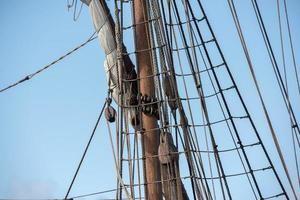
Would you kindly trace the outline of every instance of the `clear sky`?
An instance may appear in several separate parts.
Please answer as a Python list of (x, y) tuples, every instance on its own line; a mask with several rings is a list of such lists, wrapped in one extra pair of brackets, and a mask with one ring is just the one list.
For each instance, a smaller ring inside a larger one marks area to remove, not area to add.
[[(33, 79), (19, 86), (0, 94), (0, 198), (60, 198), (64, 197), (102, 105), (106, 97), (107, 90), (105, 76), (103, 68), (104, 54), (96, 40), (89, 44)], [(0, 89), (49, 63), (87, 39), (94, 31), (91, 18), (85, 5), (79, 18), (75, 23), (72, 19), (73, 12), (67, 12), (67, 2), (61, 0), (43, 1), (32, 0), (22, 1), (13, 0), (8, 1), (1, 0), (0, 5)], [(271, 153), (272, 158), (279, 167), (278, 171), (284, 175), (274, 150), (263, 114), (240, 46), (227, 4), (225, 0), (210, 0), (203, 3), (223, 51), (248, 107), (260, 130), (264, 133), (262, 137)], [(297, 177), (293, 161), (290, 129), (286, 111), (283, 105), (267, 55), (262, 42), (249, 0), (237, 1), (237, 6), (257, 73), (273, 122), (282, 146), (293, 177)], [(102, 121), (77, 179), (69, 196), (73, 196), (115, 188), (114, 168), (108, 135), (104, 121)], [(260, 0), (260, 5), (276, 54), (280, 55), (280, 47), (278, 25), (275, 0)], [(299, 36), (300, 2), (296, 0), (287, 0), (297, 62), (300, 63), (300, 40)], [(295, 79), (292, 69), (290, 53), (287, 55), (290, 92), (296, 93)], [(291, 95), (297, 117), (300, 119), (300, 112), (299, 95)], [(107, 1), (111, 6), (114, 1)]]

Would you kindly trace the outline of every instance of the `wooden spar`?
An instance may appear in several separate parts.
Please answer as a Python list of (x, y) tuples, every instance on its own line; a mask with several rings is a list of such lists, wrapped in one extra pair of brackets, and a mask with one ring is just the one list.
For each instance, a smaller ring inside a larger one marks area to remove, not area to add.
[[(142, 127), (134, 126), (135, 130), (143, 129), (142, 133), (143, 157), (145, 157), (144, 163), (145, 195), (146, 199), (160, 200), (163, 198), (163, 194), (162, 190), (164, 190), (164, 198), (168, 200), (176, 199), (181, 200), (188, 200), (188, 197), (180, 178), (178, 158), (169, 163), (160, 162), (157, 156), (159, 151), (159, 146), (162, 145), (160, 139), (160, 132), (158, 128), (157, 116), (142, 114)], [(150, 33), (147, 21), (149, 20), (145, 0), (134, 0), (134, 15), (136, 42), (136, 46), (137, 66), (139, 70), (140, 83), (139, 84), (139, 91), (142, 95), (150, 97), (155, 97), (155, 89), (152, 66), (152, 55), (149, 35)], [(113, 34), (115, 27), (115, 23), (107, 6), (105, 0), (99, 0), (91, 2), (91, 0), (83, 0), (89, 6), (92, 13), (94, 24), (97, 30), (102, 27), (99, 34), (102, 36), (100, 42), (102, 47), (106, 53), (114, 51), (118, 48), (114, 45), (116, 40), (116, 34)], [(124, 65), (116, 65), (115, 58), (112, 54), (108, 54), (106, 59), (111, 61), (110, 65), (106, 67), (110, 69), (109, 73), (115, 73), (116, 69), (110, 66), (121, 66), (126, 78), (135, 80), (137, 77), (134, 66), (126, 52), (126, 48), (124, 44), (121, 44), (121, 48), (124, 54), (123, 57)], [(130, 90), (130, 94), (136, 97), (138, 96), (138, 86), (137, 81), (131, 81), (129, 86)], [(116, 84), (117, 84), (115, 76), (110, 80)], [(160, 183), (163, 178), (164, 183)], [(170, 144), (165, 147), (168, 149)], [(173, 171), (170, 175), (169, 171)], [(105, 26), (101, 24), (106, 23)]]
[[(155, 96), (154, 80), (152, 76), (153, 72), (151, 64), (151, 57), (149, 31), (147, 25), (148, 18), (147, 15), (146, 0), (134, 0), (134, 19), (136, 26), (135, 30), (136, 38), (137, 61), (137, 65), (139, 69), (140, 85), (140, 93), (151, 97)], [(162, 199), (162, 194), (160, 166), (159, 160), (154, 156), (158, 155), (158, 151), (160, 134), (157, 128), (158, 128), (157, 119), (153, 116), (145, 115), (143, 112), (142, 117), (144, 133), (143, 135), (144, 155), (146, 157), (145, 162), (145, 179), (147, 184), (146, 191), (146, 195), (147, 199), (156, 200)]]

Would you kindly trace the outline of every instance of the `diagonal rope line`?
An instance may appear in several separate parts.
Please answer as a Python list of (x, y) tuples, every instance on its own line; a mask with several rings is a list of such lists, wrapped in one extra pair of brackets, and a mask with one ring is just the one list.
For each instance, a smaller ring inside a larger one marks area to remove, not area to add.
[(288, 13), (286, 0), (282, 1), (284, 2), (284, 7), (286, 22), (288, 31), (289, 41), (291, 52), (292, 53), (293, 65), (296, 78), (296, 81), (298, 89), (299, 94), (300, 96), (300, 83), (298, 73), (296, 61), (294, 49), (292, 38), (290, 25)]
[(75, 173), (72, 180), (67, 192), (64, 199), (66, 200), (67, 199), (76, 178), (81, 166), (83, 161), (85, 157), (91, 142), (94, 136), (100, 120), (103, 113), (105, 107), (107, 103), (107, 101), (105, 101), (101, 110), (98, 118), (95, 125), (89, 140), (87, 145), (86, 146), (86, 147), (80, 161)]
[[(282, 59), (282, 63), (284, 71), (284, 76), (287, 93), (287, 98), (290, 102), (289, 89), (287, 74), (286, 62), (285, 55), (284, 42), (283, 35), (282, 24), (280, 8), (280, 0), (277, 0), (277, 11), (279, 28), (281, 49)], [(291, 114), (290, 116), (291, 128), (291, 132), (293, 141), (293, 145), (295, 160), (295, 162), (297, 173), (298, 182), (300, 183), (299, 167), (298, 163), (297, 154), (295, 136), (298, 136), (297, 135), (296, 131), (294, 132), (293, 124)], [(285, 3), (284, 5), (287, 22), (288, 29), (290, 42), (292, 43), (290, 32), (288, 17), (286, 7), (286, 1), (283, 2)], [(296, 70), (296, 66), (295, 59), (293, 49), (293, 45), (290, 43), (292, 52), (293, 62), (295, 68)], [(296, 80), (298, 84), (298, 90), (299, 88), (299, 84), (298, 79), (297, 70), (295, 71), (296, 79)], [(291, 112), (290, 108), (289, 107), (289, 112)]]
[(129, 193), (127, 188), (120, 173), (120, 169), (118, 164), (116, 154), (113, 143), (112, 133), (108, 120), (107, 122), (107, 127), (108, 129), (110, 142), (112, 150), (115, 166), (117, 178), (120, 183), (120, 184), (124, 190), (128, 199), (133, 200), (133, 198)]
[(39, 74), (45, 70), (51, 67), (57, 63), (73, 53), (83, 47), (90, 42), (97, 38), (97, 36), (95, 36), (97, 32), (96, 30), (86, 41), (77, 46), (73, 49), (67, 53), (63, 55), (57, 59), (48, 64), (35, 72), (28, 75), (16, 82), (1, 89), (0, 88), (0, 93), (1, 93), (7, 90), (17, 86), (18, 85), (33, 78), (35, 76)]
[(292, 183), (291, 177), (286, 163), (279, 143), (277, 136), (274, 129), (268, 112), (264, 101), (262, 95), (256, 76), (250, 56), (243, 33), (241, 28), (240, 23), (235, 7), (233, 0), (228, 0), (228, 4), (229, 4), (232, 16), (234, 20), (235, 24), (239, 37), (241, 43), (243, 48), (244, 53), (246, 57), (251, 74), (255, 84), (256, 89), (259, 95), (259, 98), (263, 108), (265, 117), (266, 117), (270, 131), (271, 132), (273, 141), (276, 147), (277, 152), (280, 158), (281, 163), (283, 167), (291, 188), (295, 197), (297, 200), (297, 196), (294, 187)]

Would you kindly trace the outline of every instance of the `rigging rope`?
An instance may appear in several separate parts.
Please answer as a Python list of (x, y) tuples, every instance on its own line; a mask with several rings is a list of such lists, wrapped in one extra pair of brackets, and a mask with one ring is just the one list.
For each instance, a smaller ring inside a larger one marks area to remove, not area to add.
[[(176, 23), (179, 24), (178, 29), (180, 35), (182, 40), (182, 43), (184, 47), (186, 57), (190, 67), (190, 69), (193, 75), (196, 74), (196, 70), (194, 64), (193, 64), (191, 55), (188, 49), (188, 45), (187, 38), (184, 33), (184, 28), (183, 28), (178, 7), (176, 2), (174, 0), (173, 4), (171, 4), (174, 16), (175, 16)], [(225, 184), (225, 187), (230, 198), (231, 194), (227, 183), (226, 177), (221, 160), (219, 156), (215, 139), (213, 135), (211, 126), (208, 126), (209, 130), (209, 133), (211, 137), (211, 141), (213, 145), (215, 153), (217, 169), (218, 173), (219, 173), (219, 168), (222, 175), (222, 176), (219, 174), (222, 190), (223, 192), (223, 188), (221, 178), (222, 178)], [(205, 118), (209, 125), (210, 118), (209, 120), (209, 118), (206, 106), (204, 99), (201, 99), (201, 105), (205, 115)], [(197, 77), (193, 76), (194, 81), (195, 83), (199, 83), (199, 79)], [(201, 91), (197, 90), (199, 96), (203, 96)], [(174, 32), (174, 34), (174, 40), (176, 37)], [(200, 35), (199, 33), (199, 37), (201, 37)], [(194, 170), (196, 169), (191, 168)]]
[[(189, 64), (191, 68), (193, 77), (195, 81), (194, 81), (196, 85), (200, 85), (200, 86), (202, 90), (200, 78), (196, 77), (197, 73), (199, 70), (198, 61), (196, 57), (195, 49), (191, 49), (193, 50), (193, 55), (194, 61), (196, 66), (195, 67), (191, 57)], [(198, 164), (199, 166), (200, 165), (204, 179), (205, 179), (205, 185), (207, 188), (207, 192), (205, 189), (204, 191), (206, 198), (210, 197), (211, 200), (212, 198), (210, 190), (210, 189), (207, 182), (205, 178), (206, 177), (205, 170), (204, 172), (202, 161), (201, 154), (195, 154), (200, 158), (196, 158), (195, 159), (196, 166), (198, 169)], [(192, 112), (191, 106), (189, 100), (187, 101), (188, 109), (189, 113), (191, 117), (192, 128), (196, 142), (196, 146), (194, 141), (193, 140), (193, 136), (191, 136), (191, 140), (194, 145), (196, 149), (200, 149), (198, 142), (198, 141), (194, 124), (194, 118)], [(190, 22), (192, 20), (189, 20), (190, 17), (188, 11), (192, 11), (187, 8), (186, 2), (181, 1), (185, 8), (185, 15), (188, 27), (190, 39), (192, 44), (194, 44), (194, 39), (191, 34), (191, 30), (192, 28)], [(174, 24), (170, 23), (173, 34), (174, 39), (174, 43), (176, 47), (176, 51), (178, 59), (180, 70), (182, 74), (183, 72), (182, 62), (181, 60), (178, 49), (178, 44), (174, 28)], [(184, 77), (182, 77), (183, 81), (185, 94), (188, 99), (189, 97), (186, 81)], [(177, 26), (179, 26), (183, 25), (178, 14), (175, 23), (179, 25)], [(203, 101), (203, 95), (201, 90), (201, 95), (199, 92), (198, 94), (200, 102)], [(186, 41), (184, 47), (182, 48), (186, 50), (186, 53), (188, 53), (187, 45)], [(208, 115), (203, 115), (203, 121), (206, 116)], [(220, 183), (221, 181), (221, 176), (219, 175), (220, 179), (219, 177)], [(204, 188), (204, 184), (202, 183), (201, 183), (203, 188)], [(202, 110), (203, 114), (204, 112), (204, 107)], [(197, 161), (197, 160), (198, 159), (199, 159), (199, 165)], [(200, 172), (198, 172), (200, 177), (201, 176)], [(222, 183), (221, 185), (223, 188)], [(188, 54), (187, 57), (189, 57)], [(183, 39), (185, 38), (180, 38)], [(191, 45), (194, 46), (196, 45)]]
[(67, 0), (67, 6), (68, 12), (69, 10), (74, 4), (74, 1), (76, 0), (72, 0), (71, 4), (70, 1), (71, 0)]
[(105, 107), (107, 103), (107, 101), (105, 101), (101, 110), (99, 116), (93, 129), (92, 133), (88, 142), (85, 149), (78, 166), (72, 180), (67, 192), (64, 199), (67, 200), (70, 192), (74, 183), (75, 180), (79, 171), (83, 161), (85, 157), (92, 140), (94, 136), (99, 123)]
[(286, 67), (286, 63), (284, 47), (283, 35), (282, 24), (280, 9), (280, 0), (277, 0), (277, 9), (278, 21), (280, 37), (281, 53), (282, 58), (282, 62), (284, 73), (285, 84), (287, 91), (287, 98), (289, 98), (288, 95), (289, 92), (288, 87), (287, 72)]
[[(69, 200), (82, 198), (87, 197), (103, 194), (114, 192), (120, 189), (123, 189), (121, 188), (113, 188), (115, 189), (110, 189), (97, 192), (89, 193), (81, 195), (74, 196), (72, 197), (67, 198), (69, 199), (55, 198), (34, 198), (36, 199), (30, 198), (0, 198), (0, 200)], [(101, 199), (96, 198), (99, 200)]]
[(72, 8), (74, 6), (73, 16), (73, 20), (74, 22), (77, 21), (81, 14), (83, 6), (83, 1), (81, 1), (80, 9), (79, 10), (77, 14), (77, 4), (78, 0), (72, 0), (70, 4), (70, 0), (67, 0), (67, 8), (69, 12), (71, 7)]
[[(278, 84), (287, 109), (289, 115), (291, 120), (292, 125), (291, 129), (292, 128), (294, 132), (293, 143), (296, 137), (297, 142), (299, 147), (300, 147), (299, 139), (300, 131), (294, 112), (290, 102), (288, 98), (288, 94), (284, 86), (282, 79), (274, 54), (272, 47), (270, 43), (269, 39), (260, 11), (256, 0), (252, 0), (252, 5), (254, 9), (258, 23), (259, 23), (260, 30), (262, 34), (269, 56)], [(291, 38), (290, 29), (289, 31), (290, 43), (291, 47), (293, 47), (293, 46)], [(297, 69), (295, 67), (295, 60), (293, 56), (294, 69), (296, 69), (295, 74), (297, 73)], [(285, 5), (286, 17), (288, 17), (287, 13), (286, 2)], [(292, 49), (292, 54), (293, 52), (293, 48)], [(288, 24), (288, 28), (289, 30), (289, 26)], [(288, 23), (288, 18), (287, 21)]]
[(81, 14), (83, 6), (83, 1), (81, 1), (80, 9), (79, 10), (76, 16), (77, 6), (77, 0), (75, 2), (75, 3), (73, 15), (73, 21), (77, 21)]
[(284, 170), (289, 182), (291, 188), (295, 197), (296, 200), (298, 198), (297, 197), (295, 189), (292, 183), (292, 180), (286, 164), (285, 160), (274, 129), (268, 112), (259, 86), (250, 56), (246, 42), (244, 38), (240, 23), (233, 0), (227, 0), (227, 1), (229, 5), (232, 16), (234, 20), (235, 26), (237, 30), (241, 44), (242, 44), (243, 50), (246, 57), (247, 61), (252, 77), (254, 81), (257, 92), (258, 92), (260, 101), (263, 107), (265, 117), (266, 117), (270, 131), (271, 131), (273, 141), (275, 144), (277, 152), (279, 155), (281, 163), (283, 166)]
[(288, 113), (293, 121), (290, 123), (294, 124), (291, 126), (299, 133), (297, 134), (296, 135), (297, 140), (298, 138), (298, 134), (300, 135), (300, 131), (297, 120), (295, 115), (291, 104), (287, 96), (288, 95), (278, 66), (274, 53), (273, 49), (270, 42), (269, 37), (267, 33), (266, 28), (263, 21), (259, 7), (256, 0), (251, 0), (252, 4), (259, 26), (261, 33), (263, 37), (266, 48), (274, 71), (280, 90), (282, 96)]
[(297, 85), (299, 94), (300, 96), (300, 85), (298, 73), (296, 62), (294, 50), (292, 39), (292, 35), (291, 34), (289, 18), (288, 13), (286, 0), (283, 0), (284, 4), (285, 15), (287, 27), (289, 39), (289, 43), (291, 48), (292, 57), (293, 61), (293, 65), (296, 78)]
[[(249, 161), (248, 160), (248, 158), (244, 150), (245, 145), (240, 145), (240, 147), (237, 146), (238, 143), (242, 144), (241, 140), (236, 128), (234, 128), (234, 131), (237, 137), (238, 141), (237, 144), (234, 139), (233, 132), (230, 127), (229, 122), (226, 120), (225, 120), (228, 130), (230, 134), (235, 147), (237, 151), (237, 153), (239, 157), (244, 170), (245, 172), (246, 170), (245, 164), (244, 162), (241, 156), (242, 156), (238, 149), (242, 149), (245, 160)], [(208, 70), (207, 62), (205, 61), (204, 56), (199, 46), (198, 47), (199, 42), (197, 40), (195, 33), (195, 32), (192, 28), (192, 32), (195, 36), (195, 39), (197, 43), (198, 48), (204, 64), (206, 70)], [(212, 79), (213, 77), (209, 74), (211, 73), (207, 73), (208, 76), (213, 88), (214, 92), (214, 94), (216, 94), (220, 93), (223, 89), (221, 91), (217, 92), (217, 90)], [(225, 111), (221, 103), (221, 100), (217, 94), (216, 96), (217, 100), (223, 115), (224, 119), (226, 119)], [(248, 174), (247, 173), (247, 178), (249, 182), (251, 189), (256, 199), (257, 199), (256, 194), (254, 191), (254, 189), (252, 183)], [(252, 169), (248, 161), (247, 163), (250, 170)], [(255, 178), (253, 174), (250, 175), (252, 175), (254, 180), (255, 180)], [(232, 89), (235, 87), (230, 87), (228, 88)], [(206, 133), (206, 130), (204, 126), (204, 130)], [(231, 121), (232, 123), (234, 122), (232, 121)]]
[[(288, 84), (286, 66), (285, 54), (284, 47), (283, 34), (282, 27), (282, 23), (280, 9), (280, 0), (277, 0), (277, 10), (279, 26), (280, 33), (280, 37), (281, 49), (282, 59), (284, 71), (284, 75), (286, 87), (287, 93), (287, 99), (290, 101), (289, 91)], [(295, 129), (291, 128), (291, 131), (293, 142), (292, 140), (293, 146), (294, 156), (297, 174), (298, 178), (298, 182), (300, 183), (300, 177), (298, 161), (296, 149), (296, 143), (294, 133), (297, 134), (294, 130)], [(296, 79), (298, 82), (297, 70), (295, 71)], [(293, 126), (291, 116), (289, 116), (290, 118), (291, 127)], [(294, 58), (293, 49), (292, 49), (293, 61), (295, 61)], [(286, 16), (287, 14), (287, 10), (285, 10), (286, 12)], [(288, 22), (287, 20), (287, 25), (289, 25)], [(296, 67), (295, 64), (294, 62), (294, 67)], [(290, 110), (289, 108), (289, 112), (291, 112)], [(292, 47), (292, 45), (290, 46)]]
[(117, 178), (120, 183), (121, 186), (122, 184), (122, 188), (124, 188), (126, 196), (129, 198), (127, 199), (133, 200), (132, 195), (130, 195), (126, 186), (125, 186), (123, 178), (122, 178), (118, 164), (116, 155), (113, 143), (112, 132), (109, 124), (107, 121), (107, 127), (108, 129), (110, 142), (112, 150), (115, 166), (115, 167)]
[(73, 53), (83, 47), (90, 42), (97, 38), (98, 37), (94, 35), (98, 32), (96, 30), (86, 41), (77, 46), (73, 49), (67, 53), (63, 55), (57, 59), (53, 61), (49, 64), (30, 74), (21, 79), (16, 82), (1, 89), (0, 88), (0, 93), (1, 93), (22, 83), (31, 79), (35, 76), (47, 69), (51, 67), (57, 63)]

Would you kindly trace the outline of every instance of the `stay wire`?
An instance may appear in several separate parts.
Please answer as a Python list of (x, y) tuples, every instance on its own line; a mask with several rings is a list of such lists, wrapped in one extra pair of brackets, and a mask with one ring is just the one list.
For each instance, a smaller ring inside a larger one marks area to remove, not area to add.
[[(237, 143), (242, 143), (240, 137), (236, 128), (233, 128), (235, 130), (233, 131), (231, 129), (229, 123), (227, 120), (225, 120), (228, 130), (230, 134), (235, 147), (237, 149), (237, 153), (239, 157), (243, 167), (246, 173), (246, 169), (244, 161), (243, 161), (241, 153), (238, 151), (239, 147), (238, 148)], [(226, 108), (224, 109), (221, 103), (221, 100), (217, 94), (216, 97), (220, 108), (222, 112), (224, 119), (226, 119), (225, 110), (225, 109), (230, 113), (227, 113), (231, 116), (230, 112)], [(207, 73), (213, 89), (215, 93), (218, 93), (217, 90), (216, 86), (214, 85), (213, 78), (210, 74), (211, 73)], [(208, 70), (208, 66), (203, 54), (201, 51), (200, 47), (198, 45), (197, 49), (198, 48), (204, 64), (204, 65), (207, 71)], [(256, 199), (257, 199), (256, 194), (254, 190), (253, 186), (250, 180), (250, 178), (248, 174), (246, 174), (248, 180), (252, 191)], [(247, 156), (244, 150), (245, 145), (243, 145), (240, 147), (243, 152), (243, 154), (245, 158), (245, 160), (248, 160)], [(234, 132), (237, 137), (238, 141), (236, 144), (233, 134), (233, 132)], [(196, 41), (197, 45), (199, 43), (196, 37), (196, 34), (194, 30), (192, 30), (192, 31), (195, 36)], [(235, 127), (233, 119), (231, 120), (231, 122)], [(251, 167), (249, 163), (249, 168), (251, 172), (252, 168)], [(206, 129), (204, 126), (204, 130), (206, 133)], [(254, 178), (254, 174), (250, 174), (253, 175)]]
[[(295, 115), (291, 103), (287, 97), (287, 92), (280, 71), (278, 67), (277, 61), (275, 57), (273, 49), (271, 45), (269, 37), (265, 26), (262, 17), (258, 4), (256, 0), (251, 0), (252, 5), (255, 12), (255, 13), (259, 26), (265, 45), (271, 62), (276, 78), (277, 82), (279, 86), (280, 90), (282, 96), (289, 115), (290, 115), (293, 120), (293, 124), (292, 128), (295, 128), (297, 131), (299, 135), (300, 133), (300, 129)], [(296, 137), (298, 138), (298, 134)]]
[[(280, 8), (280, 0), (277, 0), (277, 11), (279, 27), (280, 35), (281, 50), (284, 73), (285, 82), (286, 86), (287, 94), (287, 98), (289, 101), (289, 91), (287, 77), (286, 64), (284, 46), (283, 35), (282, 24)], [(300, 184), (300, 177), (299, 166), (297, 156), (296, 143), (295, 138), (296, 135), (297, 137), (297, 133), (295, 131), (295, 136), (293, 134), (294, 134), (294, 130), (295, 129), (291, 128), (292, 140), (293, 146), (293, 151), (295, 159), (295, 163), (296, 167), (298, 181)], [(292, 119), (290, 115), (290, 117), (291, 127), (293, 127)], [(286, 18), (287, 20), (287, 10), (285, 10)], [(295, 56), (294, 55), (293, 52), (293, 48), (292, 50), (292, 56)], [(297, 73), (297, 69), (296, 72), (296, 78), (298, 78)], [(287, 25), (289, 25), (288, 23), (288, 19), (287, 21)], [(295, 64), (294, 62), (294, 67), (296, 67)], [(292, 45), (291, 43), (291, 47), (293, 47)], [(291, 112), (290, 110), (289, 108), (289, 112)], [(295, 62), (294, 58), (293, 59)], [(298, 82), (298, 79), (297, 80)]]
[(293, 61), (293, 65), (296, 78), (297, 85), (299, 94), (300, 96), (300, 85), (298, 73), (296, 61), (295, 56), (293, 43), (292, 38), (289, 19), (288, 13), (286, 0), (283, 0), (284, 4), (284, 8), (286, 21), (288, 33), (290, 46), (291, 48), (292, 57)]
[(284, 47), (283, 32), (282, 28), (282, 24), (280, 8), (280, 0), (277, 0), (277, 10), (278, 22), (280, 38), (281, 53), (283, 69), (284, 75), (284, 79), (287, 92), (287, 98), (289, 98), (289, 92), (288, 83), (287, 74), (286, 63)]
[(81, 1), (80, 9), (79, 10), (77, 14), (76, 15), (77, 9), (77, 0), (75, 0), (74, 10), (73, 15), (73, 20), (74, 22), (77, 21), (81, 14), (83, 6), (83, 2)]
[[(115, 192), (120, 189), (122, 189), (122, 187), (119, 188), (109, 189), (97, 192), (90, 193), (74, 196), (69, 198), (66, 200), (78, 199), (87, 197), (94, 196), (98, 195), (103, 194), (114, 192)], [(0, 200), (65, 200), (67, 199), (56, 198), (34, 198), (36, 199), (28, 198), (0, 198)]]
[[(295, 197), (297, 200), (297, 196), (294, 188), (292, 182), (291, 177), (289, 172), (280, 146), (274, 129), (268, 112), (264, 101), (262, 95), (261, 91), (259, 87), (250, 56), (247, 45), (246, 44), (240, 24), (233, 0), (228, 0), (230, 7), (231, 12), (234, 19), (235, 24), (239, 37), (241, 43), (246, 57), (251, 74), (254, 81), (257, 92), (258, 92), (260, 101), (263, 107), (264, 113), (268, 123), (269, 128), (271, 132), (273, 140), (275, 144), (277, 152), (279, 156), (287, 178), (288, 178), (289, 183)], [(288, 198), (287, 193), (286, 196)]]
[(72, 0), (71, 4), (70, 1), (71, 0), (67, 0), (67, 6), (68, 12), (70, 8), (73, 7), (74, 3), (75, 0)]
[[(195, 74), (195, 70), (193, 67), (192, 59), (190, 53), (186, 47), (188, 46), (187, 40), (186, 38), (180, 17), (179, 10), (177, 6), (176, 1), (174, 1), (172, 5), (173, 11), (176, 21), (177, 24), (179, 24), (179, 32), (182, 40), (183, 46), (184, 44), (186, 54), (192, 73)], [(223, 169), (223, 166), (220, 159), (217, 149), (215, 147), (215, 154), (216, 158), (217, 166), (220, 167), (220, 171), (221, 171), (226, 190), (230, 197), (230, 192), (228, 187), (227, 186), (226, 176)], [(208, 112), (207, 111), (206, 107), (205, 102), (201, 101), (201, 105), (202, 105), (206, 120), (209, 122)], [(214, 144), (213, 146), (217, 146), (215, 145), (215, 141), (212, 131), (211, 127), (209, 125), (209, 132), (211, 136), (212, 143)], [(197, 81), (194, 76), (194, 81), (197, 82)], [(221, 185), (222, 185), (221, 179), (220, 179)], [(221, 178), (221, 176), (219, 176), (220, 178)]]
[[(238, 149), (237, 144), (242, 144), (241, 139), (238, 132), (234, 121), (230, 119), (230, 121), (232, 125), (233, 130), (229, 127), (229, 123), (227, 120), (225, 121), (234, 144), (237, 149)], [(229, 116), (233, 116), (232, 115), (227, 105), (225, 98), (222, 98), (224, 102), (225, 107), (224, 109), (221, 103), (221, 100), (218, 95), (216, 97), (223, 115), (225, 119), (226, 117), (225, 112), (229, 112), (227, 113)], [(244, 149), (244, 145), (241, 145), (241, 149), (247, 165), (249, 168), (251, 172), (252, 169), (250, 163), (245, 150)], [(207, 71), (207, 68), (208, 70), (207, 64), (204, 58), (200, 48), (198, 45), (199, 44), (197, 40), (196, 35), (195, 37), (197, 44), (200, 54), (203, 60), (204, 65)], [(207, 73), (210, 80), (215, 93), (219, 93), (216, 90), (216, 86), (214, 86), (213, 78), (210, 74), (209, 72)], [(239, 157), (245, 171), (246, 171), (246, 169), (244, 161), (243, 161), (241, 153), (238, 150), (237, 152)], [(253, 187), (248, 174), (247, 173), (247, 178), (250, 184), (252, 191), (257, 200), (256, 194)], [(256, 183), (256, 179), (254, 174), (252, 173), (250, 173), (253, 178), (254, 182), (255, 183)], [(235, 133), (238, 142), (236, 144), (234, 138), (233, 133)], [(198, 27), (197, 23), (195, 22), (194, 22), (196, 27)], [(219, 92), (222, 93), (222, 89), (220, 89)], [(192, 29), (193, 34), (195, 34), (195, 33)], [(191, 7), (190, 5), (190, 10), (192, 11)], [(205, 45), (205, 43), (201, 43), (204, 45)]]
[(99, 116), (93, 129), (92, 133), (88, 142), (86, 146), (83, 154), (80, 161), (75, 173), (72, 180), (67, 192), (64, 199), (67, 200), (70, 192), (74, 183), (81, 166), (88, 150), (94, 136), (99, 123), (104, 110), (106, 105), (109, 102), (105, 101), (101, 110)]
[(128, 199), (133, 200), (133, 198), (130, 193), (129, 193), (126, 185), (125, 185), (123, 177), (121, 176), (120, 169), (118, 165), (116, 154), (114, 147), (113, 140), (112, 132), (108, 121), (106, 122), (107, 126), (109, 135), (109, 138), (112, 150), (115, 166), (115, 170), (117, 177), (118, 180), (123, 189), (124, 189), (125, 193), (128, 198)]
[(31, 79), (35, 76), (39, 74), (45, 70), (51, 67), (57, 63), (73, 53), (83, 47), (90, 42), (97, 38), (97, 36), (95, 36), (97, 32), (96, 30), (86, 41), (77, 46), (73, 49), (52, 62), (41, 68), (35, 72), (28, 75), (14, 83), (5, 87), (1, 89), (0, 88), (0, 93), (1, 93), (7, 90), (17, 86), (22, 83), (27, 81)]
[(265, 26), (256, 0), (252, 0), (251, 2), (255, 12), (257, 20), (259, 24), (260, 30), (262, 34), (267, 51), (272, 65), (280, 90), (282, 96), (289, 115), (292, 120), (291, 122), (292, 124), (292, 129), (294, 129), (294, 131), (299, 148), (300, 146), (299, 137), (300, 133), (300, 129), (290, 101), (289, 100), (288, 96), (287, 91), (283, 82), (281, 75), (274, 53), (273, 49), (270, 42), (269, 37), (267, 33), (266, 28)]
[[(189, 167), (189, 173), (191, 174), (192, 178), (191, 177), (191, 182), (194, 198), (195, 200), (196, 198), (203, 199), (202, 194), (200, 191), (200, 186), (196, 178), (195, 173), (196, 175), (196, 170), (194, 164), (194, 159), (193, 161), (194, 156), (189, 151), (193, 148), (192, 144), (188, 144), (191, 142), (192, 143), (190, 134), (192, 130), (188, 130), (187, 134), (184, 135), (185, 139), (183, 139), (187, 142), (186, 147), (190, 150), (186, 150), (189, 152), (186, 154), (187, 158)], [(186, 37), (183, 32), (183, 29), (179, 12), (176, 2), (175, 1), (170, 3), (170, 5), (172, 9), (174, 17), (175, 17), (176, 23), (180, 24), (179, 29), (180, 37), (182, 40), (185, 47), (188, 46), (187, 43)], [(191, 57), (189, 53), (186, 48), (186, 54), (188, 59), (187, 59), (189, 63), (189, 66), (193, 66)], [(175, 42), (177, 47), (177, 41), (175, 31), (173, 25), (172, 27), (171, 26), (174, 39)], [(179, 65), (180, 67), (181, 65), (180, 56), (178, 51), (177, 50), (177, 54)], [(186, 88), (185, 90), (185, 94), (187, 92)], [(189, 108), (189, 112), (191, 113), (191, 111)], [(183, 79), (183, 84), (184, 82), (184, 77)]]

